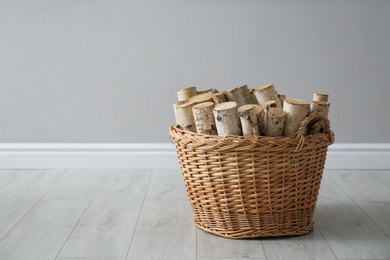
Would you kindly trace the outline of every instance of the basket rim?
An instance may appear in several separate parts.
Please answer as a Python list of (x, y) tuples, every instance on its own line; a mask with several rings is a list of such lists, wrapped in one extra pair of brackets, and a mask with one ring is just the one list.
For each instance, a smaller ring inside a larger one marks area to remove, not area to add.
[[(319, 112), (314, 112), (303, 121), (297, 133), (293, 136), (280, 136), (276, 137), (268, 136), (243, 136), (229, 135), (223, 136), (202, 134), (180, 129), (176, 126), (172, 125), (169, 130), (170, 138), (176, 145), (180, 144), (188, 148), (195, 148), (205, 150), (223, 151), (228, 149), (243, 150), (248, 150), (248, 148), (265, 148), (270, 150), (291, 149), (298, 151), (304, 148), (322, 147), (331, 145), (334, 141), (334, 132), (330, 128), (330, 124), (327, 116)], [(325, 124), (325, 132), (307, 135), (307, 131), (311, 123), (319, 120), (323, 120)]]

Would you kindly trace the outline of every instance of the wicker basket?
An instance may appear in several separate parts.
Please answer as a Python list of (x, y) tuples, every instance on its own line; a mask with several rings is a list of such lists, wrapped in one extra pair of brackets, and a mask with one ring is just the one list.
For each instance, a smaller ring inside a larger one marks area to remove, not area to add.
[[(297, 133), (294, 137), (255, 137), (221, 136), (203, 135), (180, 130), (174, 126), (170, 127), (170, 136), (175, 145), (185, 185), (194, 215), (195, 223), (201, 229), (226, 238), (247, 238), (271, 236), (281, 236), (305, 234), (313, 228), (313, 217), (327, 152), (328, 146), (333, 143), (334, 135), (330, 128), (329, 121), (323, 113), (315, 112), (306, 118)], [(324, 133), (305, 136), (312, 124), (322, 119), (325, 124)]]

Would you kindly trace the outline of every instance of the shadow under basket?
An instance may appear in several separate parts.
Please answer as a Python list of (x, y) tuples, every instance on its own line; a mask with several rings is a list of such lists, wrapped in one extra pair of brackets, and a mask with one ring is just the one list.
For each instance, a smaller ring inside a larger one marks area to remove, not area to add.
[[(298, 235), (308, 233), (313, 227), (313, 218), (327, 153), (328, 146), (334, 142), (334, 134), (330, 129), (329, 121), (325, 115), (319, 112), (315, 112), (308, 116), (303, 122), (295, 136), (291, 137), (270, 137), (264, 136), (256, 137), (204, 135), (178, 129), (175, 125), (170, 127), (170, 138), (174, 142), (184, 182), (194, 215), (195, 224), (200, 228), (208, 232), (227, 238), (245, 238)], [(322, 121), (324, 125), (324, 132), (315, 134), (307, 135), (312, 125)]]

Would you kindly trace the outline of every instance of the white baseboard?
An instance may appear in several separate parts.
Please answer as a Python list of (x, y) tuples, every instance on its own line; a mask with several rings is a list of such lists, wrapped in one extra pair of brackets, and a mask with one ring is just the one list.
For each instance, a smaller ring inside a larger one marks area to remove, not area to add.
[[(175, 150), (174, 145), (170, 143), (152, 143), (108, 144), (72, 143), (68, 144), (56, 143), (21, 143), (17, 144), (13, 143), (0, 143), (0, 169), (178, 169), (179, 167)], [(334, 144), (329, 147), (325, 169), (390, 169), (390, 144), (373, 144)]]

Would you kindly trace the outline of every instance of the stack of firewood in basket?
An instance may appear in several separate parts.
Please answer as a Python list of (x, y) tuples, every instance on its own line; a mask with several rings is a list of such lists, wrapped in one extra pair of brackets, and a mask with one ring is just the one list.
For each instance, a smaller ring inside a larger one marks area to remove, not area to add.
[[(249, 136), (292, 136), (296, 133), (302, 122), (311, 112), (318, 111), (328, 115), (329, 109), (328, 95), (323, 93), (313, 93), (313, 99), (310, 103), (302, 99), (288, 98), (284, 95), (278, 95), (272, 83), (255, 89), (250, 90), (247, 85), (239, 86), (224, 92), (220, 92), (214, 89), (200, 91), (194, 86), (182, 89), (177, 92), (178, 100), (180, 101), (174, 103), (174, 109), (176, 121), (176, 126), (180, 129), (202, 134), (226, 136), (226, 135)], [(319, 124), (313, 126), (310, 133), (318, 133), (323, 131), (323, 125)]]

